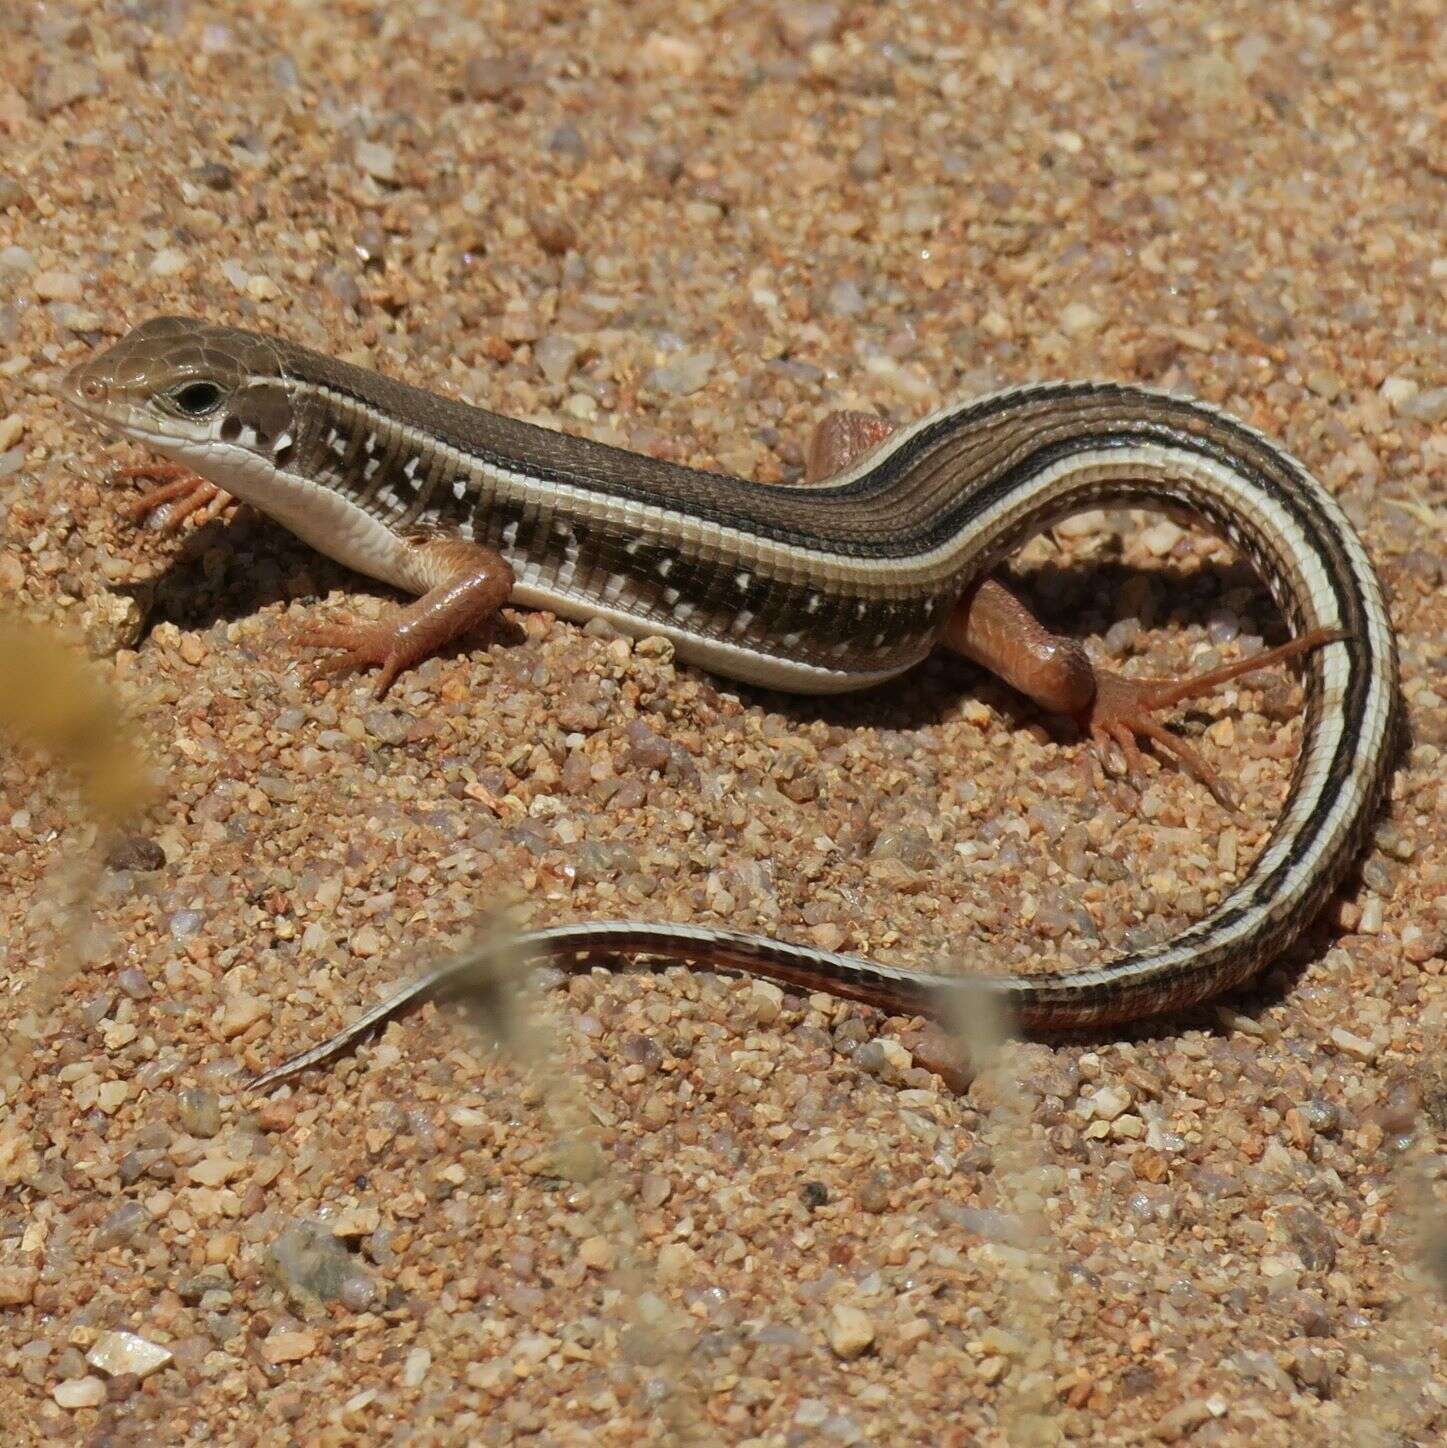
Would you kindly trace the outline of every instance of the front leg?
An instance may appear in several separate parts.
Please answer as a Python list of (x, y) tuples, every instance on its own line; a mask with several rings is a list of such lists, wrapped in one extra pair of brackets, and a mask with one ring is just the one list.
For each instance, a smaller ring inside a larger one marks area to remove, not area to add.
[(387, 623), (350, 622), (309, 627), (293, 636), (295, 642), (305, 647), (341, 649), (343, 653), (318, 665), (317, 676), (338, 674), (375, 666), (381, 668), (374, 693), (381, 699), (399, 674), (468, 632), (492, 621), (510, 596), (514, 581), (513, 569), (494, 549), (462, 540), (429, 538), (410, 544), (411, 574), (422, 596)]

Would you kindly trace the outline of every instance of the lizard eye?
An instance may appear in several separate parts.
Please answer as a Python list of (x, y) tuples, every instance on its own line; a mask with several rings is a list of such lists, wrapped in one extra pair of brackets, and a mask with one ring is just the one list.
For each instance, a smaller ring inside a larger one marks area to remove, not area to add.
[(223, 396), (222, 389), (213, 382), (199, 380), (184, 384), (172, 393), (171, 397), (176, 406), (183, 414), (193, 417), (202, 417), (213, 411), (220, 405)]

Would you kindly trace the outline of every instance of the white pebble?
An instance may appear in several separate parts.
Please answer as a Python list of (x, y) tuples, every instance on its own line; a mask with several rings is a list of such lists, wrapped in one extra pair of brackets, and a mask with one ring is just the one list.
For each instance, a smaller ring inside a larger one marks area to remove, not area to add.
[(416, 1347), (409, 1351), (404, 1362), (401, 1378), (404, 1387), (415, 1388), (422, 1384), (431, 1366), (432, 1356), (428, 1349)]
[(101, 1406), (107, 1398), (105, 1383), (96, 1376), (88, 1375), (83, 1377), (62, 1382), (53, 1389), (52, 1396), (60, 1407), (71, 1411)]
[(102, 1332), (86, 1356), (86, 1362), (113, 1377), (122, 1374), (132, 1374), (139, 1378), (145, 1378), (170, 1362), (174, 1356), (170, 1349), (130, 1332), (120, 1331)]
[(161, 278), (174, 277), (186, 269), (188, 262), (186, 254), (178, 248), (166, 248), (156, 253), (151, 262), (149, 269), (152, 275)]

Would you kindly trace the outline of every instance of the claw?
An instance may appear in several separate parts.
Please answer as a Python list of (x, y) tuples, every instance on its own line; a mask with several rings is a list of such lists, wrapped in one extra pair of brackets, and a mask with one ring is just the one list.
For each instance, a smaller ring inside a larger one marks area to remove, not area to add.
[(127, 466), (117, 469), (113, 475), (117, 481), (148, 480), (157, 484), (124, 506), (125, 515), (135, 521), (152, 517), (160, 531), (175, 532), (191, 515), (198, 515), (198, 524), (203, 526), (236, 506), (236, 500), (231, 494), (179, 464), (166, 462)]
[(139, 479), (147, 479), (158, 482), (162, 482), (197, 477), (194, 471), (172, 461), (153, 461), (145, 463), (122, 465), (113, 470), (112, 477), (119, 481), (131, 481)]
[(1122, 721), (1110, 724), (1110, 732), (1122, 753), (1128, 774), (1134, 783), (1144, 777), (1144, 758), (1135, 741), (1135, 736), (1131, 728)]
[(1200, 782), (1227, 811), (1234, 814), (1241, 813), (1237, 802), (1220, 776), (1207, 765), (1199, 753), (1184, 740), (1164, 728), (1155, 719), (1143, 714), (1135, 723), (1135, 728), (1176, 759), (1189, 774)]

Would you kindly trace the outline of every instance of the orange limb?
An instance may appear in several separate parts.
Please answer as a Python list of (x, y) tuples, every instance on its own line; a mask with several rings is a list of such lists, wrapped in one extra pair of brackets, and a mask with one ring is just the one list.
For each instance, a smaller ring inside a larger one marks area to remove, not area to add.
[(374, 696), (382, 698), (400, 674), (463, 635), (493, 621), (510, 594), (515, 579), (510, 565), (494, 550), (465, 541), (436, 539), (414, 543), (412, 553), (413, 574), (428, 591), (387, 623), (351, 621), (313, 626), (295, 634), (292, 641), (304, 647), (342, 650), (337, 657), (322, 661), (313, 672), (316, 679), (373, 667), (380, 668)]

